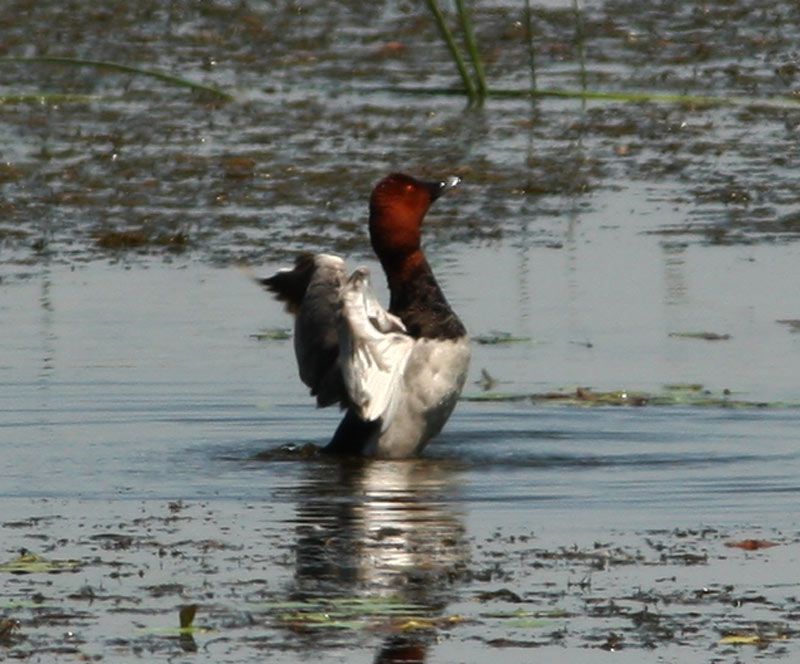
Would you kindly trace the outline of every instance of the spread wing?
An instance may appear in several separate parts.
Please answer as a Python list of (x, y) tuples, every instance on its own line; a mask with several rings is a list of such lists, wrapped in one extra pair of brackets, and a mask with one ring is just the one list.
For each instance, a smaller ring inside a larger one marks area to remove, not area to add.
[(377, 300), (371, 288), (368, 271), (360, 267), (347, 279), (344, 262), (339, 257), (323, 254), (303, 254), (297, 258), (294, 268), (280, 271), (270, 278), (256, 280), (286, 305), (287, 310), (295, 316), (294, 346), (301, 380), (310, 388), (321, 408), (338, 402), (344, 407), (349, 406), (364, 421), (382, 420), (383, 428), (391, 421), (400, 399), (404, 373), (414, 342), (405, 332), (405, 327), (400, 319), (386, 311)]
[(275, 294), (278, 299), (286, 303), (287, 310), (295, 316), (294, 345), (300, 378), (310, 389), (320, 407), (341, 403), (346, 406), (347, 396), (338, 364), (339, 348), (337, 325), (341, 310), (340, 291), (346, 280), (345, 264), (342, 259), (333, 255), (304, 253), (297, 257), (294, 268), (282, 270), (269, 278), (258, 280), (261, 285)]
[(413, 339), (404, 333), (405, 329), (401, 321), (384, 310), (377, 301), (370, 286), (369, 272), (361, 267), (348, 279), (341, 292), (342, 309), (339, 324), (339, 367), (353, 408), (363, 420), (372, 421), (382, 418), (384, 428), (391, 421), (400, 399), (404, 372), (414, 344)]

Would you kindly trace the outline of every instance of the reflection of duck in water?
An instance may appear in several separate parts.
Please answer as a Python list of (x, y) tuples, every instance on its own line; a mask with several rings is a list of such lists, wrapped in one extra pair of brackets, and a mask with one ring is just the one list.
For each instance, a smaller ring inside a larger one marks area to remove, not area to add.
[(258, 282), (277, 296), (295, 316), (294, 344), (301, 380), (310, 387), (319, 407), (339, 403), (347, 412), (325, 451), (341, 454), (401, 458), (415, 455), (441, 430), (453, 410), (464, 385), (471, 354), (465, 328), (446, 300), (421, 249), (421, 224), (432, 202), (460, 182), (456, 176), (442, 182), (424, 182), (403, 174), (391, 174), (376, 185), (370, 199), (369, 227), (371, 243), (387, 276), (391, 299), (388, 312), (379, 304), (370, 287), (368, 270), (360, 268), (348, 278), (342, 258), (324, 254), (298, 256), (294, 267)]
[[(452, 491), (453, 471), (441, 463), (414, 461), (331, 465), (327, 463), (308, 465), (312, 474), (302, 487), (297, 510), (297, 532), (294, 594), (300, 598), (391, 600), (418, 607), (428, 617), (441, 615), (454, 593), (453, 583), (467, 567), (469, 552), (461, 519), (439, 496)], [(423, 661), (429, 637), (418, 632), (390, 638), (381, 646), (376, 662)]]

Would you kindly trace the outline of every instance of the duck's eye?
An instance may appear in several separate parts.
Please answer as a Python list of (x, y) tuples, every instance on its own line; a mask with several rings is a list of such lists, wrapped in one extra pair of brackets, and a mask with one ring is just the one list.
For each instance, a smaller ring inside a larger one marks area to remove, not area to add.
[(408, 193), (412, 192), (414, 189), (414, 185), (410, 184), (407, 184), (405, 187), (405, 191)]

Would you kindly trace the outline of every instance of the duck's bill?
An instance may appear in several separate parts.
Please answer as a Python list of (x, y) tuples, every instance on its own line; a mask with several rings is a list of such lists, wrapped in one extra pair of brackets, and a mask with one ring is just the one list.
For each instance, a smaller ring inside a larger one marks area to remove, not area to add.
[(462, 179), (457, 176), (450, 176), (442, 181), (433, 183), (431, 198), (435, 200), (450, 190), (458, 186)]

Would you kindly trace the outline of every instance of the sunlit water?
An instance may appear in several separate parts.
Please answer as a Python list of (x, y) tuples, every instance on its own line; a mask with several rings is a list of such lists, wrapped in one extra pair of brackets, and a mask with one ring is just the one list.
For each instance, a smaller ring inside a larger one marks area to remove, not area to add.
[[(287, 457), (268, 460), (282, 444), (325, 443), (338, 422), (338, 412), (316, 410), (297, 379), (290, 341), (256, 340), (258, 331), (288, 325), (286, 314), (237, 269), (217, 269), (194, 264), (94, 265), (75, 269), (43, 265), (36, 276), (0, 288), (0, 487), (7, 559), (18, 549), (42, 546), (15, 522), (42, 516), (32, 527), (46, 541), (61, 542), (50, 555), (83, 559), (100, 545), (90, 534), (125, 531), (142, 544), (115, 556), (147, 572), (131, 593), (177, 581), (185, 587), (180, 598), (148, 599), (137, 626), (171, 624), (175, 603), (203, 598), (208, 551), (154, 562), (146, 543), (185, 552), (192, 542), (218, 541), (228, 548), (214, 565), (213, 587), (234, 589), (255, 575), (280, 597), (406, 601), (425, 610), (426, 616), (479, 615), (475, 592), (510, 586), (538, 610), (575, 612), (573, 619), (553, 620), (553, 630), (568, 626), (567, 651), (535, 633), (546, 653), (571, 661), (603, 661), (605, 639), (630, 619), (585, 615), (587, 597), (652, 589), (680, 594), (697, 587), (727, 588), (742, 578), (777, 607), (796, 589), (794, 545), (771, 554), (769, 568), (742, 556), (695, 569), (657, 561), (653, 568), (607, 565), (586, 592), (576, 585), (587, 573), (569, 562), (539, 574), (525, 557), (565, 547), (640, 547), (645, 533), (714, 532), (729, 537), (767, 536), (784, 541), (797, 527), (796, 506), (800, 492), (800, 410), (795, 408), (643, 407), (581, 407), (525, 402), (462, 402), (445, 430), (419, 460), (357, 464)], [(792, 315), (795, 250), (785, 247), (687, 251), (679, 258), (661, 253), (656, 239), (611, 229), (590, 231), (559, 249), (492, 246), (431, 256), (451, 300), (475, 335), (498, 329), (532, 341), (505, 345), (476, 345), (467, 394), (478, 395), (482, 367), (498, 381), (496, 390), (529, 393), (589, 385), (599, 389), (657, 389), (666, 382), (699, 382), (746, 399), (774, 404), (795, 401), (800, 338), (774, 321)], [(410, 636), (373, 637), (328, 631), (309, 641), (274, 626), (275, 616), (256, 585), (232, 599), (201, 600), (204, 620), (224, 629), (224, 637), (196, 637), (215, 661), (249, 661), (254, 632), (281, 646), (270, 658), (290, 663), (320, 649), (340, 660), (402, 662), (412, 648), (418, 661), (475, 661), (496, 655), (486, 644), (511, 639), (505, 662), (524, 657), (532, 635), (485, 617), (456, 631), (446, 644)], [(708, 625), (745, 629), (756, 617), (774, 621), (775, 613), (749, 605), (717, 616), (717, 604), (688, 615), (678, 604), (659, 606), (660, 620), (683, 624), (701, 615)], [(80, 631), (88, 652), (103, 652), (116, 637), (129, 638), (131, 621), (98, 605)], [(719, 637), (706, 626), (695, 649), (672, 641), (658, 651), (671, 661), (705, 661), (703, 651)], [(106, 585), (88, 570), (59, 578), (60, 596)], [(732, 335), (728, 341), (669, 338), (669, 331), (706, 328)], [(35, 576), (7, 586), (9, 602), (42, 588)], [(170, 526), (167, 501), (179, 501), (190, 520)], [(146, 635), (137, 637), (155, 656), (173, 642)], [(689, 549), (696, 555), (727, 550), (702, 538)], [(456, 582), (467, 570), (487, 576), (478, 585)], [(613, 240), (630, 249), (603, 261)], [(648, 601), (630, 600), (623, 608), (640, 612)], [(638, 647), (621, 655), (636, 662)]]
[[(641, 661), (644, 653), (675, 662), (797, 657), (797, 504), (800, 491), (800, 337), (789, 322), (800, 318), (797, 189), (800, 111), (788, 105), (625, 104), (573, 99), (491, 99), (482, 109), (466, 109), (458, 96), (410, 95), (391, 86), (451, 87), (456, 73), (432, 23), (414, 3), (110, 3), (95, 12), (63, 3), (14, 0), (6, 11), (4, 55), (70, 54), (150, 67), (223, 87), (236, 97), (226, 104), (147, 78), (92, 68), (5, 64), (2, 94), (79, 93), (93, 97), (0, 104), (0, 187), (0, 565), (22, 549), (82, 563), (77, 574), (2, 575), (1, 618), (21, 619), (22, 638), (0, 643), (0, 654), (49, 662), (96, 655), (109, 661), (196, 660), (192, 641), (140, 631), (174, 624), (177, 606), (199, 603), (199, 620), (217, 631), (197, 637), (202, 655), (216, 662), (286, 661), (419, 662), (530, 661), (534, 646), (543, 661)], [(370, 256), (363, 223), (368, 191), (377, 178), (399, 167), (427, 177), (459, 173), (465, 185), (434, 206), (425, 233), (431, 261), (450, 300), (474, 336), (506, 332), (526, 342), (476, 346), (466, 396), (480, 397), (482, 369), (496, 381), (493, 391), (513, 395), (591, 388), (659, 393), (669, 384), (693, 384), (754, 406), (585, 407), (538, 401), (463, 401), (445, 430), (418, 461), (351, 464), (275, 453), (282, 445), (325, 444), (340, 414), (315, 409), (297, 378), (289, 341), (263, 341), (252, 335), (289, 324), (287, 315), (230, 263), (243, 257), (266, 275), (306, 248)], [(584, 2), (579, 28), (573, 3), (531, 3), (539, 87), (748, 97), (753, 103), (796, 93), (797, 8), (792, 2), (725, 2), (703, 3)], [(421, 606), (426, 619), (462, 615), (465, 624), (406, 630), (380, 620), (329, 631), (288, 624), (275, 601), (389, 598)], [(523, 2), (472, 3), (491, 86), (525, 91), (531, 83)], [(509, 624), (486, 613), (519, 608), (561, 612), (544, 626)], [(767, 641), (745, 651), (719, 643), (723, 634), (758, 631)], [(779, 546), (754, 553), (729, 549), (724, 543), (749, 537), (773, 539)], [(506, 589), (524, 601), (483, 599), (480, 593)], [(717, 342), (671, 335), (688, 333), (728, 335)]]
[[(339, 417), (337, 412), (315, 410), (296, 377), (290, 341), (260, 341), (253, 336), (264, 328), (289, 327), (288, 316), (238, 270), (154, 264), (129, 268), (96, 265), (75, 269), (43, 265), (37, 277), (2, 287), (0, 305), (4, 332), (0, 348), (2, 494), (6, 496), (193, 499), (210, 497), (288, 501), (316, 461), (262, 462), (252, 457), (288, 443), (325, 443)], [(685, 249), (677, 259), (650, 236), (594, 226), (603, 215), (586, 214), (580, 221), (583, 229), (561, 249), (491, 246), (432, 257), (450, 298), (474, 335), (502, 330), (531, 341), (504, 345), (476, 345), (467, 394), (478, 395), (481, 368), (497, 380), (496, 391), (524, 394), (586, 386), (598, 389), (657, 391), (667, 383), (699, 383), (716, 392), (729, 389), (734, 397), (768, 404), (797, 403), (796, 376), (800, 374), (800, 337), (775, 321), (794, 316), (796, 249), (784, 246)], [(444, 433), (427, 449), (424, 461), (451, 475), (458, 488), (448, 499), (468, 504), (469, 511), (499, 510), (509, 520), (517, 510), (538, 527), (558, 527), (568, 515), (570, 529), (679, 523), (786, 522), (800, 491), (799, 412), (797, 408), (633, 407), (573, 407), (525, 402), (462, 403)], [(700, 330), (729, 334), (727, 342), (669, 337), (669, 333)]]

